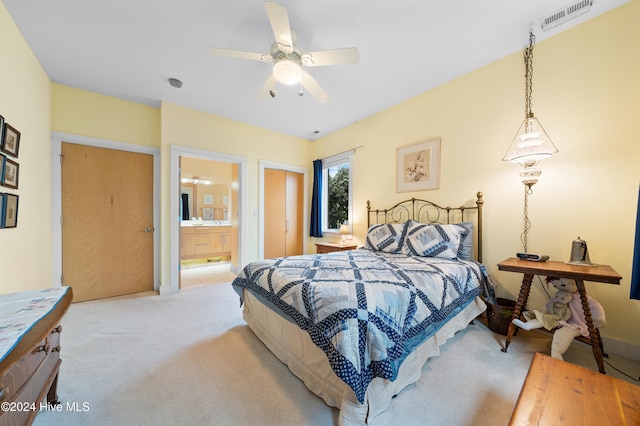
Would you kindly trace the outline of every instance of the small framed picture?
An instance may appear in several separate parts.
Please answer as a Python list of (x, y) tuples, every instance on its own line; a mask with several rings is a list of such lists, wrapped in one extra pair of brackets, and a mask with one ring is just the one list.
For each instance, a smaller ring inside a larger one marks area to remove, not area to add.
[(1, 150), (6, 153), (12, 156), (17, 158), (19, 149), (20, 139), (20, 132), (7, 123), (5, 123), (3, 127), (4, 127), (4, 133), (2, 139)]
[(214, 220), (214, 209), (212, 208), (203, 208), (202, 211), (203, 217), (202, 215), (203, 220)]
[(0, 149), (1, 151), (4, 143), (4, 138), (5, 122), (4, 117), (0, 115)]
[(8, 158), (3, 156), (4, 157), (3, 161), (2, 174), (0, 178), (0, 183), (4, 186), (9, 188), (18, 189), (18, 182), (19, 164), (16, 162)]
[(409, 146), (402, 147), (397, 149), (397, 192), (407, 192), (438, 189), (440, 184), (440, 138), (435, 138), (430, 140)]
[(0, 202), (2, 209), (0, 212), (0, 223), (1, 227), (6, 228), (13, 228), (17, 226), (18, 202), (19, 196), (14, 194), (8, 194), (0, 194), (0, 198), (3, 198)]
[(211, 194), (205, 194), (204, 197), (204, 205), (213, 205), (213, 195)]

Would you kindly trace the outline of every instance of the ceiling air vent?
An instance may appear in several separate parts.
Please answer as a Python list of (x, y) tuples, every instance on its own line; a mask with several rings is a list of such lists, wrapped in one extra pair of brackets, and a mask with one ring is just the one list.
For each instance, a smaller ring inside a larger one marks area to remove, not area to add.
[(579, 0), (568, 5), (540, 19), (541, 28), (545, 31), (558, 26), (569, 20), (585, 13), (589, 10), (593, 3), (593, 0)]

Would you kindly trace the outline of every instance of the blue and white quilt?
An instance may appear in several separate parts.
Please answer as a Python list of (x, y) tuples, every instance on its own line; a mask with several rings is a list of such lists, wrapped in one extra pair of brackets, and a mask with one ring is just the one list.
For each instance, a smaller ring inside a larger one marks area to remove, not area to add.
[(375, 376), (395, 381), (401, 362), (412, 350), (434, 334), (450, 319), (472, 302), (481, 292), (480, 282), (483, 278), (480, 265), (474, 261), (412, 256), (361, 249), (317, 255), (305, 255), (258, 261), (247, 265), (232, 284), (243, 303), (243, 289), (247, 289), (285, 318), (307, 331), (315, 345), (324, 351), (334, 372), (353, 389), (358, 400), (363, 404), (367, 387)]

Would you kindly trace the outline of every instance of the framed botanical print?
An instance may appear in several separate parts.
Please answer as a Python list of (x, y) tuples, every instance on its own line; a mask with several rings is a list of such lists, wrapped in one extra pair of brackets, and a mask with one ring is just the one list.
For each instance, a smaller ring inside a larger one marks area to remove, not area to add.
[(438, 189), (440, 184), (440, 138), (435, 138), (423, 142), (403, 147), (397, 149), (397, 192), (408, 192)]
[(0, 177), (0, 183), (4, 186), (9, 188), (18, 189), (18, 182), (19, 164), (16, 162), (6, 157), (2, 156), (4, 159), (0, 159), (4, 164), (0, 169), (2, 173)]
[(12, 156), (17, 158), (19, 149), (20, 139), (20, 134), (17, 130), (7, 123), (5, 123), (3, 127), (4, 127), (4, 132), (2, 136), (2, 142), (0, 148), (2, 151)]
[(17, 226), (18, 204), (19, 195), (11, 194), (0, 194), (0, 198), (3, 200), (0, 203), (2, 209), (0, 212), (0, 223), (1, 227), (6, 228), (13, 228)]

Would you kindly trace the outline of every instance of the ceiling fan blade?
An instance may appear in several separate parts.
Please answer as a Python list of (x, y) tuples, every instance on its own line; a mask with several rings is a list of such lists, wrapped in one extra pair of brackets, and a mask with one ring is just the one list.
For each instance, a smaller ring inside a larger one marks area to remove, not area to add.
[(272, 62), (273, 60), (272, 55), (244, 51), (211, 47), (213, 48), (209, 48), (209, 52), (214, 55), (235, 58), (260, 61), (263, 62)]
[(319, 102), (324, 103), (328, 102), (329, 98), (328, 94), (317, 82), (307, 71), (303, 71), (303, 76), (301, 82), (302, 86)]
[(351, 47), (353, 48), (345, 48), (312, 52), (306, 52), (301, 56), (301, 60), (304, 66), (310, 67), (343, 64), (357, 64), (360, 56), (357, 48)]
[(288, 54), (293, 52), (293, 44), (291, 30), (289, 22), (288, 13), (286, 8), (274, 2), (268, 1), (264, 3), (278, 48), (283, 52)]
[(266, 98), (270, 96), (274, 97), (271, 93), (275, 87), (277, 81), (273, 75), (274, 74), (270, 74), (269, 77), (263, 85), (261, 89), (259, 91), (257, 95), (258, 98), (262, 99)]

